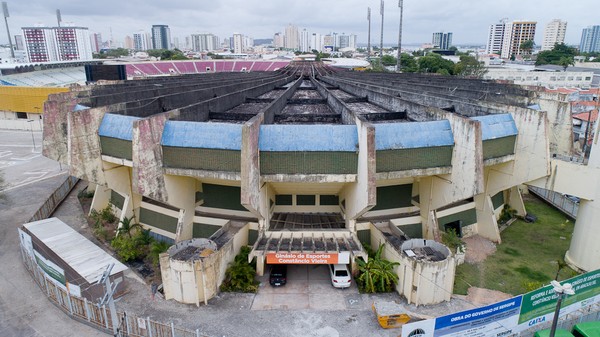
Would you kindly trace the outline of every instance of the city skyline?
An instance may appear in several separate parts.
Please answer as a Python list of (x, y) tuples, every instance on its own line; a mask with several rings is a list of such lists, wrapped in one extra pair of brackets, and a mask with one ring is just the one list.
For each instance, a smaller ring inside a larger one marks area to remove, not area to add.
[[(104, 41), (112, 37), (115, 42), (142, 30), (150, 32), (152, 25), (163, 24), (170, 26), (172, 38), (181, 38), (195, 33), (210, 32), (222, 38), (232, 36), (235, 31), (256, 38), (272, 38), (275, 33), (284, 31), (286, 26), (293, 24), (301, 30), (305, 28), (310, 32), (324, 33), (333, 32), (358, 35), (358, 43), (365, 44), (367, 39), (367, 6), (371, 7), (373, 13), (379, 13), (379, 0), (361, 1), (355, 0), (326, 2), (311, 0), (288, 3), (284, 6), (279, 2), (265, 0), (261, 1), (219, 0), (211, 2), (210, 6), (199, 7), (196, 2), (185, 0), (169, 3), (154, 1), (134, 1), (114, 3), (110, 0), (99, 3), (70, 2), (59, 0), (49, 3), (43, 0), (31, 0), (26, 3), (7, 0), (10, 13), (9, 23), (13, 39), (24, 26), (33, 26), (39, 23), (50, 26), (56, 25), (55, 10), (61, 9), (63, 22), (89, 27), (90, 32), (101, 33)], [(500, 4), (469, 0), (453, 3), (437, 0), (431, 0), (427, 2), (415, 3), (405, 2), (403, 38), (404, 44), (426, 43), (430, 41), (432, 32), (453, 31), (455, 44), (485, 44), (490, 25), (507, 16), (510, 20), (525, 19), (539, 22), (535, 43), (541, 45), (544, 25), (556, 18), (569, 22), (565, 40), (567, 44), (578, 45), (582, 30), (587, 26), (600, 24), (600, 19), (591, 11), (592, 1), (588, 0), (575, 3), (566, 3), (555, 0), (547, 1), (542, 12), (534, 3), (511, 0), (504, 1)], [(388, 0), (385, 7), (384, 40), (387, 45), (396, 41), (398, 32), (399, 9), (396, 1)], [(372, 14), (372, 28), (380, 24), (380, 15)], [(0, 44), (8, 43), (4, 29), (0, 39)], [(379, 40), (379, 32), (374, 32), (371, 37), (373, 43)]]

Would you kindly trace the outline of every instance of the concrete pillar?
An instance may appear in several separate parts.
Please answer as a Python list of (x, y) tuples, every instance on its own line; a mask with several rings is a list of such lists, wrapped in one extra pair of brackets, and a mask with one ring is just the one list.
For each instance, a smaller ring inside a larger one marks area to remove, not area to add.
[(520, 190), (518, 186), (514, 186), (509, 189), (508, 194), (508, 200), (506, 203), (513, 209), (517, 211), (517, 215), (523, 217), (527, 214)]
[(474, 197), (476, 205), (477, 222), (478, 234), (494, 242), (499, 243), (501, 242), (500, 234), (497, 222), (495, 215), (492, 201), (490, 196), (485, 194), (479, 194)]
[(100, 211), (108, 206), (110, 198), (111, 189), (104, 186), (99, 185), (95, 185), (96, 187), (94, 195), (90, 209), (90, 215), (93, 210)]
[(259, 276), (263, 276), (265, 271), (265, 259), (263, 255), (258, 255), (260, 256), (256, 256), (256, 274)]
[(176, 242), (191, 239), (193, 235), (193, 221), (195, 213), (195, 205), (196, 179), (190, 177), (178, 176), (165, 176), (165, 183), (169, 198), (169, 204), (180, 209), (176, 235)]
[(600, 268), (600, 245), (597, 244), (600, 242), (600, 223), (596, 220), (600, 218), (600, 202), (581, 199), (574, 230), (569, 249), (565, 256), (565, 261), (572, 267), (577, 270), (584, 271), (591, 271)]

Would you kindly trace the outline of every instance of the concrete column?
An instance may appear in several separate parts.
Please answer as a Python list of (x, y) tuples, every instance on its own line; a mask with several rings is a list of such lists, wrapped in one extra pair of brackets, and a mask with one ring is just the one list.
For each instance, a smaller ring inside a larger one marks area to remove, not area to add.
[(259, 152), (258, 141), (259, 143), (260, 126), (262, 122), (263, 114), (259, 114), (243, 125), (242, 132), (241, 161), (241, 204), (247, 209), (260, 219), (264, 218), (264, 209), (261, 209), (260, 177)]
[(478, 234), (492, 241), (497, 243), (501, 243), (501, 239), (499, 230), (497, 222), (495, 215), (492, 201), (490, 195), (480, 194), (474, 197), (476, 205), (477, 222)]
[(597, 244), (600, 242), (600, 223), (596, 220), (600, 218), (600, 202), (595, 199), (597, 201), (589, 201), (581, 198), (574, 230), (569, 249), (565, 256), (565, 260), (569, 265), (575, 269), (582, 271), (591, 271), (600, 268), (600, 245)]
[(520, 190), (518, 186), (513, 186), (515, 187), (510, 188), (508, 192), (508, 200), (507, 204), (513, 209), (517, 211), (517, 215), (520, 216), (524, 217), (527, 213), (523, 201)]
[(263, 255), (258, 255), (260, 256), (256, 256), (256, 274), (259, 276), (263, 276), (265, 271), (265, 259)]
[(95, 190), (94, 195), (90, 209), (90, 215), (92, 211), (93, 210), (100, 211), (108, 206), (110, 198), (111, 190), (111, 189), (100, 185), (96, 185), (96, 189)]
[(195, 178), (180, 176), (165, 176), (165, 185), (169, 198), (169, 204), (179, 208), (180, 210), (176, 235), (176, 242), (191, 239), (193, 234), (193, 221), (195, 213), (195, 204), (196, 182)]

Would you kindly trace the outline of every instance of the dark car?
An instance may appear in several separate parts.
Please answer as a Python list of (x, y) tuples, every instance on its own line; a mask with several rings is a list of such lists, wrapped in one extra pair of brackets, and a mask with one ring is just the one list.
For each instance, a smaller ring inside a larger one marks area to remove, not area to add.
[(272, 286), (282, 286), (286, 284), (287, 280), (287, 265), (279, 264), (274, 264), (276, 265), (272, 265), (270, 273), (269, 282)]

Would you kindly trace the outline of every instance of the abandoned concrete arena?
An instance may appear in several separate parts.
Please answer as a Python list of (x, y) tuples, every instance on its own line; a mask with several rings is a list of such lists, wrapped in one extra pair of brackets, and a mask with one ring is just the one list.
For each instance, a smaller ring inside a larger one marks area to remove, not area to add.
[[(414, 74), (368, 73), (337, 70), (316, 62), (294, 62), (275, 71), (207, 72), (202, 74), (150, 77), (138, 80), (104, 81), (50, 96), (44, 107), (43, 155), (69, 165), (71, 174), (96, 186), (92, 209), (100, 210), (110, 205), (119, 218), (134, 217), (157, 238), (175, 244), (160, 258), (165, 298), (195, 305), (216, 295), (227, 265), (245, 244), (252, 246), (251, 258), (257, 258), (257, 273), (262, 275), (270, 263), (344, 263), (355, 269), (355, 256), (365, 256), (363, 242), (375, 247), (384, 244), (386, 258), (399, 262), (397, 291), (413, 304), (431, 304), (450, 300), (458, 256), (440, 242), (441, 233), (452, 228), (461, 236), (480, 235), (495, 242), (501, 241), (497, 220), (505, 204), (525, 216), (521, 195), (523, 184), (537, 185), (594, 200), (593, 192), (582, 182), (568, 182), (567, 173), (585, 170), (578, 164), (557, 159), (572, 154), (573, 137), (567, 99), (559, 93), (484, 80)], [(579, 220), (567, 257), (570, 264), (584, 271), (598, 268), (599, 253), (586, 229), (586, 220)], [(593, 215), (592, 201), (582, 200), (582, 208)]]

